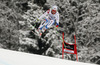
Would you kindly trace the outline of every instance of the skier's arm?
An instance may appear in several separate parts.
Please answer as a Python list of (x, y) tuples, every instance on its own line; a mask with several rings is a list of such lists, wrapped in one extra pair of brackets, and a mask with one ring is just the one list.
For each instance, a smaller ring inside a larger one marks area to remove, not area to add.
[(59, 25), (59, 15), (58, 13), (56, 20), (56, 27), (60, 26)]
[(47, 13), (48, 15), (49, 10), (47, 11), (42, 15), (39, 17), (39, 21), (40, 20), (45, 17), (46, 17)]

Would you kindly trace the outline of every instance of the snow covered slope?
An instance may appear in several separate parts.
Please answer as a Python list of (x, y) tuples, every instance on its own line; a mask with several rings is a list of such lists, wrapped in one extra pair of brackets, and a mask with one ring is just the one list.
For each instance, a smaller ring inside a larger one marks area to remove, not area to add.
[(2, 49), (0, 49), (0, 65), (52, 65), (50, 64), (55, 65), (66, 65), (64, 64), (69, 65), (77, 65), (75, 64), (80, 65), (91, 65), (93, 64), (88, 64), (84, 63), (76, 62), (65, 60), (54, 58), (43, 56), (31, 54), (20, 52), (13, 51)]

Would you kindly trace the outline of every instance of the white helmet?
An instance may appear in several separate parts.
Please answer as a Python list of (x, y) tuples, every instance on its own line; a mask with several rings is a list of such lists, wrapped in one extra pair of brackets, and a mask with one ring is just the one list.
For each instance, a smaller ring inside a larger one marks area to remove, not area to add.
[(55, 14), (56, 13), (58, 9), (56, 5), (54, 6), (52, 6), (51, 10), (52, 14)]
[(56, 10), (57, 12), (58, 8), (55, 4), (55, 6), (52, 6), (52, 10)]

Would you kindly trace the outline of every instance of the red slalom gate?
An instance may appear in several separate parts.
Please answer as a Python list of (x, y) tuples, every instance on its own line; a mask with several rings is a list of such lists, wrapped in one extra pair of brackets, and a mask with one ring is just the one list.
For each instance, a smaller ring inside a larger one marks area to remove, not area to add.
[(76, 54), (76, 58), (78, 62), (77, 48), (76, 43), (76, 36), (74, 35), (75, 44), (70, 44), (65, 42), (64, 39), (64, 33), (62, 33), (62, 40), (63, 38), (62, 47), (62, 60), (64, 57), (64, 53), (75, 54)]

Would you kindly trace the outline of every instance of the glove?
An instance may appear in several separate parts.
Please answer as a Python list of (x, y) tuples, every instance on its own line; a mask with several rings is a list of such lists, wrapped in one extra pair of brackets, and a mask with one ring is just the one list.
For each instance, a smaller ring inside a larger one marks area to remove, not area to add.
[(36, 22), (40, 21), (39, 20), (38, 17)]
[(56, 25), (56, 28), (58, 28), (58, 25)]

